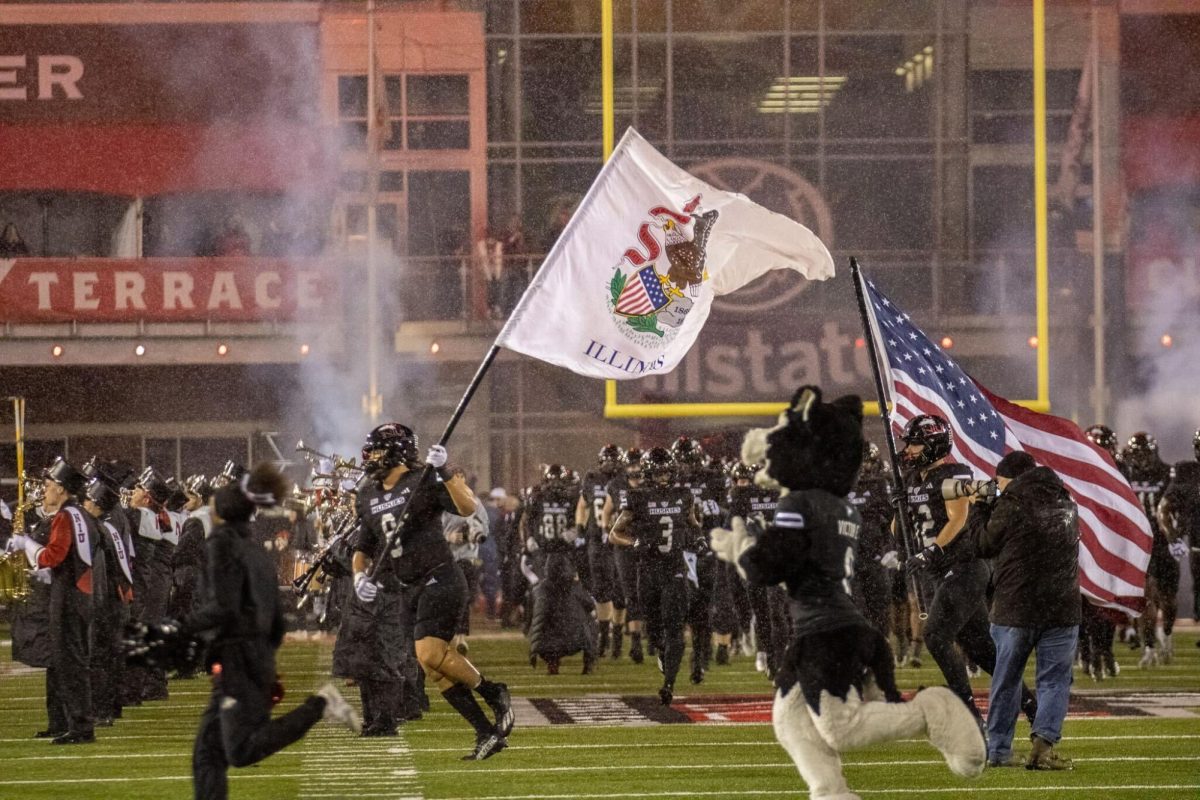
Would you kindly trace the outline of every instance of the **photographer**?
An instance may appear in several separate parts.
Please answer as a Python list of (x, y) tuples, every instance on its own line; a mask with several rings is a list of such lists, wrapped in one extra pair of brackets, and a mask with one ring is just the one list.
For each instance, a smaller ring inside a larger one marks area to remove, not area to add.
[(1031, 456), (1020, 451), (1007, 454), (997, 465), (996, 478), (1001, 493), (993, 505), (975, 503), (981, 524), (972, 528), (978, 555), (994, 560), (994, 597), (990, 616), (992, 637), (996, 646), (996, 660), (990, 692), (988, 722), (988, 761), (992, 766), (1016, 766), (1011, 745), (1020, 704), (1021, 678), (1030, 653), (1036, 650), (1038, 703), (1031, 734), (1033, 749), (1025, 764), (1027, 769), (1054, 770), (1071, 769), (1071, 762), (1055, 752), (1066, 713), (1081, 614), (1078, 574), (1078, 517), (1076, 507), (1060, 478), (1049, 467), (1039, 467)]

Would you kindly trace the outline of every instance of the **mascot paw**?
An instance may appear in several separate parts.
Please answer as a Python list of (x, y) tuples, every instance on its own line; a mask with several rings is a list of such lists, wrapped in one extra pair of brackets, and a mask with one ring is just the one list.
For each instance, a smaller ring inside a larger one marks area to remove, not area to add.
[(910, 702), (918, 706), (924, 716), (929, 740), (943, 755), (950, 770), (958, 776), (971, 778), (979, 776), (983, 771), (986, 761), (986, 745), (975, 717), (959, 697), (945, 687), (932, 687), (918, 692)]
[(743, 518), (736, 516), (731, 520), (731, 529), (715, 528), (710, 531), (711, 546), (719, 559), (733, 565), (744, 580), (747, 576), (739, 563), (741, 556), (756, 543), (755, 537), (750, 533)]

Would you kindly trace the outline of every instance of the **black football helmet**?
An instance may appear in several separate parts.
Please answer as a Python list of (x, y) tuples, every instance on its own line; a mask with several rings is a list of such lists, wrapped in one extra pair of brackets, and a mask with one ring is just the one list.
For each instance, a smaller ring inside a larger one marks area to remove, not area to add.
[(1132, 469), (1142, 469), (1150, 467), (1159, 462), (1158, 447), (1156, 439), (1145, 431), (1140, 431), (1133, 434), (1121, 452), (1122, 461)]
[(542, 484), (548, 487), (563, 487), (569, 484), (571, 470), (560, 464), (548, 464), (543, 467)]
[(1117, 455), (1118, 440), (1111, 428), (1101, 424), (1095, 424), (1086, 429), (1085, 435), (1091, 443), (1107, 451), (1115, 459)]
[(614, 470), (619, 467), (622, 462), (623, 453), (620, 447), (612, 443), (603, 446), (600, 450), (598, 456), (598, 463), (602, 468), (606, 468)]
[(419, 446), (417, 435), (408, 427), (398, 423), (386, 423), (375, 428), (368, 434), (361, 452), (363, 468), (367, 475), (378, 480), (395, 468), (403, 465), (412, 468), (420, 465)]
[(753, 482), (755, 476), (761, 467), (756, 464), (746, 464), (738, 460), (730, 466), (729, 473), (729, 477), (735, 482), (742, 480)]
[(912, 454), (902, 451), (899, 455), (902, 465), (910, 469), (918, 469), (932, 464), (950, 454), (953, 441), (952, 431), (946, 420), (936, 415), (920, 415), (915, 417), (906, 425), (901, 438), (908, 445), (923, 445), (920, 453)]
[(881, 476), (884, 472), (884, 464), (878, 446), (871, 442), (864, 442), (862, 465), (860, 469), (860, 476), (870, 478)]
[(622, 461), (625, 466), (625, 472), (627, 477), (640, 480), (643, 476), (643, 469), (641, 461), (644, 451), (638, 447), (634, 446), (629, 448), (624, 453)]
[(690, 437), (680, 436), (672, 444), (669, 452), (675, 464), (682, 470), (691, 472), (704, 467), (705, 454), (699, 442)]
[(675, 459), (670, 451), (662, 447), (652, 447), (642, 455), (641, 462), (644, 474), (651, 482), (661, 485), (666, 485), (673, 481), (676, 465)]

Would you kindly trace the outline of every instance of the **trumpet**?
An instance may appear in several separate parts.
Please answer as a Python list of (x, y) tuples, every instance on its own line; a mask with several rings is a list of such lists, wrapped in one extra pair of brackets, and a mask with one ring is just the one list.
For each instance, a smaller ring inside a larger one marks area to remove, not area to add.
[(337, 454), (326, 454), (305, 445), (302, 439), (296, 443), (295, 452), (299, 453), (312, 465), (317, 466), (323, 461), (332, 462), (332, 472), (335, 477), (340, 473), (340, 477), (359, 477), (363, 472), (362, 467), (358, 465), (354, 459), (345, 459)]

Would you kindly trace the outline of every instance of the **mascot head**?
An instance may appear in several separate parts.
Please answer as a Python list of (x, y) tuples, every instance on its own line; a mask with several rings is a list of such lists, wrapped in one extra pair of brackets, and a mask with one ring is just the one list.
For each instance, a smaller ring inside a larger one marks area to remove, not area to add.
[(844, 497), (853, 488), (863, 458), (864, 442), (862, 434), (862, 403), (859, 397), (852, 395), (843, 396), (830, 403), (821, 402), (821, 389), (815, 386), (804, 386), (796, 391), (787, 410), (780, 414), (777, 425), (769, 429), (753, 429), (746, 434), (742, 449), (742, 461), (764, 465), (756, 477), (756, 483), (763, 486), (777, 486), (788, 491), (819, 489)]

